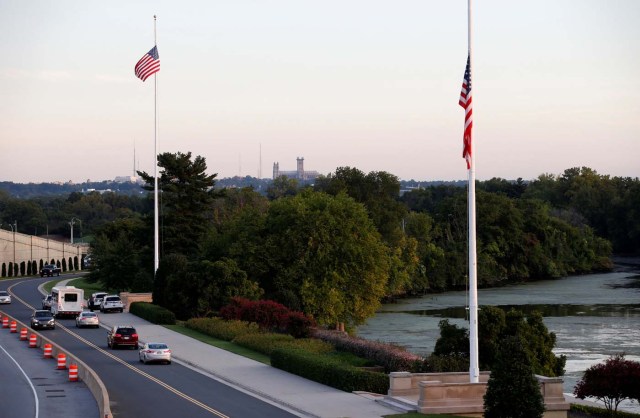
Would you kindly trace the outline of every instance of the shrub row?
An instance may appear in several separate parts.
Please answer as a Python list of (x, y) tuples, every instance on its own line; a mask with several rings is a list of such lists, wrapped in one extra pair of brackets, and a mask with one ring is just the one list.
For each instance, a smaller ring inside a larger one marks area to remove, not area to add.
[(304, 350), (311, 353), (320, 354), (328, 353), (334, 350), (334, 347), (330, 344), (317, 339), (296, 339), (290, 335), (275, 333), (267, 333), (262, 332), (258, 333), (240, 335), (233, 340), (234, 343), (242, 346), (265, 354), (270, 355), (274, 349), (283, 348), (296, 348)]
[(372, 361), (377, 365), (384, 367), (385, 372), (388, 373), (397, 371), (422, 372), (424, 368), (424, 358), (415, 354), (408, 352), (402, 347), (375, 341), (371, 341), (355, 337), (351, 337), (346, 334), (339, 332), (327, 330), (315, 329), (313, 335), (314, 337), (330, 343), (335, 346), (338, 350), (349, 352)]
[(246, 334), (255, 333), (259, 332), (259, 328), (257, 324), (237, 320), (227, 321), (220, 318), (191, 318), (185, 322), (185, 326), (216, 338), (227, 341), (231, 341), (240, 336)]
[(286, 371), (303, 377), (347, 392), (358, 391), (364, 391), (382, 394), (386, 394), (389, 389), (389, 377), (383, 373), (364, 370), (335, 361), (326, 356), (322, 356), (299, 349), (280, 348), (274, 350), (271, 354), (271, 365)]
[(176, 318), (174, 313), (163, 307), (147, 302), (132, 302), (129, 308), (129, 312), (137, 316), (147, 320), (155, 324), (163, 324), (172, 325), (176, 323)]
[(640, 417), (640, 414), (622, 411), (618, 411), (614, 414), (604, 408), (600, 408), (581, 404), (571, 403), (570, 406), (570, 412), (581, 414), (581, 416), (586, 416), (598, 418), (602, 417), (603, 418), (614, 416), (617, 418), (636, 418)]
[(221, 317), (228, 320), (240, 320), (258, 324), (262, 330), (279, 332), (290, 334), (296, 338), (303, 338), (309, 336), (311, 327), (315, 326), (314, 321), (309, 317), (298, 311), (291, 311), (282, 304), (269, 300), (252, 301), (241, 297), (234, 297), (229, 304), (221, 308), (220, 313)]

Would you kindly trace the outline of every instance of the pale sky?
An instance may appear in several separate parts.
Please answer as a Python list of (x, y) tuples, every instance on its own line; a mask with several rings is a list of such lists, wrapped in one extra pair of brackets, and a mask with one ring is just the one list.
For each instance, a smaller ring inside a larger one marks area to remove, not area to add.
[[(305, 169), (327, 174), (344, 165), (367, 171), (386, 171), (406, 180), (460, 180), (468, 175), (461, 153), (464, 112), (458, 101), (467, 53), (467, 0), (291, 0), (175, 1), (0, 0), (0, 180), (17, 182), (90, 181), (108, 180), (133, 174), (134, 144), (139, 168), (153, 174), (154, 154), (154, 76), (143, 82), (134, 76), (134, 64), (154, 46), (153, 15), (157, 14), (157, 36), (161, 67), (158, 77), (159, 152), (191, 152), (206, 158), (210, 174), (217, 173), (219, 178), (260, 174), (270, 179), (273, 162), (280, 162), (280, 170), (295, 170), (297, 157), (305, 157)], [(473, 0), (473, 54), (474, 138), (477, 178), (533, 179), (543, 173), (560, 174), (569, 167), (586, 166), (612, 176), (640, 177), (640, 107), (637, 71), (640, 66), (640, 0)]]

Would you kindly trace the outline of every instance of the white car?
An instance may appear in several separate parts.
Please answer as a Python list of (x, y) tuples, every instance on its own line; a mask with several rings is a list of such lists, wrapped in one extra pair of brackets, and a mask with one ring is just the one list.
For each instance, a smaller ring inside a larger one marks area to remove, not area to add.
[(146, 343), (140, 348), (139, 353), (139, 360), (144, 363), (151, 362), (166, 362), (167, 364), (171, 364), (171, 351), (168, 346), (164, 343), (155, 343)]
[(77, 316), (75, 321), (78, 328), (83, 327), (87, 327), (89, 326), (97, 328), (99, 327), (99, 318), (97, 314), (93, 312), (89, 311), (83, 311)]
[(0, 304), (10, 304), (11, 302), (11, 295), (6, 291), (0, 291)]
[(106, 295), (102, 300), (100, 307), (100, 312), (105, 312), (114, 311), (123, 312), (124, 306), (119, 296), (115, 295)]

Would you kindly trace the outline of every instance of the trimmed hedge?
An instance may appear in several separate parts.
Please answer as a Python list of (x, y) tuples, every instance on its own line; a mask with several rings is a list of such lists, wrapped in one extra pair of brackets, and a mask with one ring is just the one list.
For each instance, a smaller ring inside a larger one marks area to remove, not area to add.
[(174, 313), (163, 307), (147, 302), (132, 302), (129, 308), (129, 312), (137, 316), (147, 320), (155, 324), (159, 324), (174, 325), (176, 322), (176, 318)]
[(273, 350), (279, 348), (293, 348), (302, 349), (311, 353), (322, 354), (331, 352), (335, 349), (331, 344), (315, 339), (296, 339), (290, 335), (275, 333), (261, 333), (244, 334), (235, 338), (232, 342), (242, 346), (267, 355), (270, 355)]
[(298, 349), (279, 348), (272, 351), (271, 356), (271, 365), (286, 371), (303, 377), (347, 392), (362, 391), (383, 394), (389, 393), (389, 377), (383, 373), (364, 370), (341, 363), (328, 357)]
[(231, 341), (239, 336), (259, 332), (259, 328), (257, 324), (244, 321), (236, 321), (238, 320), (228, 321), (216, 317), (212, 318), (191, 318), (184, 323), (186, 327), (199, 331), (215, 338), (227, 341)]
[(640, 414), (633, 413), (619, 410), (613, 415), (609, 411), (604, 408), (593, 407), (586, 405), (571, 403), (570, 406), (570, 412), (573, 412), (581, 414), (584, 416), (591, 416), (597, 418), (605, 418), (613, 416), (617, 418), (636, 418), (640, 417)]

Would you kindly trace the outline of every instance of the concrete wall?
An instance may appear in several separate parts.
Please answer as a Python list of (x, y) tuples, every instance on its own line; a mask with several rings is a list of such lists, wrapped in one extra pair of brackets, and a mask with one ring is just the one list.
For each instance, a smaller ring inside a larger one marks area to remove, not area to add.
[(78, 257), (78, 265), (81, 270), (81, 264), (82, 256), (87, 254), (88, 248), (88, 244), (71, 244), (30, 235), (0, 229), (0, 265), (14, 262), (19, 265), (21, 262), (36, 261), (39, 270), (41, 259), (44, 263), (48, 263), (53, 259), (57, 263), (65, 259), (68, 268), (69, 258), (73, 259)]

